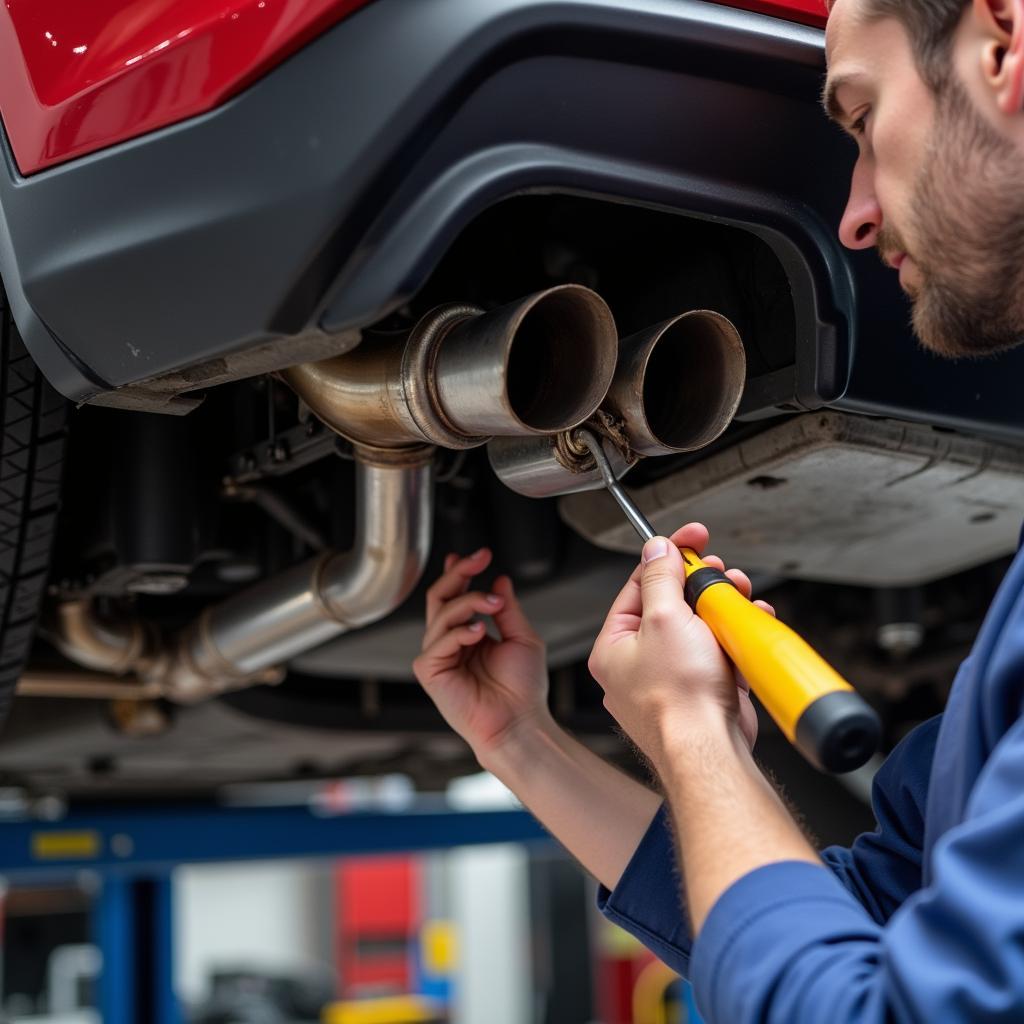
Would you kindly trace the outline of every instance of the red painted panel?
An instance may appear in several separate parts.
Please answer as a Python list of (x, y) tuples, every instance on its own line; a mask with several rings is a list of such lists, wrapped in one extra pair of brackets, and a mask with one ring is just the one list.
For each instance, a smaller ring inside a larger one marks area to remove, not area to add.
[[(212, 109), (247, 86), (320, 33), (371, 0), (49, 0), (5, 0), (0, 9), (0, 110), (20, 169), (25, 175)], [(825, 24), (825, 0), (718, 0), (732, 6), (818, 25)]]
[(338, 934), (339, 969), (342, 981), (341, 994), (347, 998), (406, 993), (411, 990), (414, 947), (420, 921), (420, 873), (418, 860), (408, 856), (345, 859), (336, 869), (336, 915)]
[(827, 18), (827, 9), (825, 0), (715, 0), (726, 5), (821, 27), (825, 25)]
[(20, 169), (25, 175), (211, 109), (247, 86), (333, 24), (370, 0), (5, 0), (0, 7), (0, 110)]

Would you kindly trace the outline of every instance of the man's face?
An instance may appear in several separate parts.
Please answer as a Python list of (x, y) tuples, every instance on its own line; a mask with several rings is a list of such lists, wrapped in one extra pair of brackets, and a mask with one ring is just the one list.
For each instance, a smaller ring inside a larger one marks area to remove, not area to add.
[(906, 29), (894, 18), (870, 21), (863, 17), (864, 0), (835, 0), (827, 30), (829, 77), (825, 95), (831, 113), (857, 141), (859, 152), (848, 205), (840, 229), (841, 242), (853, 249), (877, 247), (883, 260), (899, 273), (900, 283), (912, 300), (914, 330), (926, 348), (949, 357), (985, 355), (1012, 347), (1024, 339), (1024, 192), (1018, 148), (995, 128), (977, 108), (953, 67), (946, 85), (934, 92), (920, 75)]

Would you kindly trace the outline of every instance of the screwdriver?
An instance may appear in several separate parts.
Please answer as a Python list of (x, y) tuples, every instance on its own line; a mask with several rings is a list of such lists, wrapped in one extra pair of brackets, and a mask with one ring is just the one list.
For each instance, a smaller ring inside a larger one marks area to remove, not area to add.
[[(680, 548), (686, 573), (685, 596), (688, 604), (707, 625), (786, 738), (819, 770), (835, 773), (850, 772), (864, 765), (878, 748), (882, 729), (877, 715), (858, 693), (800, 635), (745, 598), (723, 572), (706, 564), (692, 549)], [(575, 432), (593, 456), (605, 486), (645, 543), (658, 534), (619, 483), (600, 439), (587, 428)]]

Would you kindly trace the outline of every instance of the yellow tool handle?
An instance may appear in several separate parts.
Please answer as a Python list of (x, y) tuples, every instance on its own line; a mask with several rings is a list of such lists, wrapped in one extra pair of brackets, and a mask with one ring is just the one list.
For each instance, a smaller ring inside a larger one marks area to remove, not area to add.
[(724, 573), (707, 565), (691, 549), (681, 549), (686, 570), (686, 597), (691, 606), (710, 629), (786, 737), (819, 769), (839, 773), (851, 771), (863, 765), (877, 751), (881, 730), (877, 714), (829, 664), (801, 636), (742, 596)]

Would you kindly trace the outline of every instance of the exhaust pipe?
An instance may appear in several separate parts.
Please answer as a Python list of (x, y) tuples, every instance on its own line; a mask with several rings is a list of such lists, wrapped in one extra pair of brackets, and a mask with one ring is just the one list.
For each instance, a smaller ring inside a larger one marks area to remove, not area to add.
[(406, 600), (420, 580), (429, 555), (432, 531), (433, 493), (433, 450), (420, 448), (414, 461), (371, 460), (365, 450), (357, 455), (356, 536), (353, 548), (345, 553), (329, 552), (265, 581), (204, 612), (182, 636), (160, 674), (168, 698), (189, 704), (221, 691), (245, 686), (269, 672), (281, 676), (276, 668), (296, 655), (346, 632), (367, 626), (391, 613)]
[(719, 437), (731, 423), (742, 397), (746, 373), (745, 349), (733, 323), (719, 313), (703, 310), (689, 312), (621, 342), (619, 364), (603, 408), (620, 421), (632, 452), (640, 456), (657, 456), (701, 450)]
[[(459, 449), (481, 445), (494, 435), (551, 433), (571, 428), (591, 416), (607, 392), (614, 372), (617, 343), (613, 317), (601, 298), (585, 288), (567, 284), (486, 314), (467, 306), (446, 306), (428, 315), (401, 341), (370, 346), (331, 360), (287, 369), (280, 374), (319, 419), (354, 443), (357, 467), (355, 547), (347, 553), (328, 552), (204, 611), (181, 635), (166, 643), (138, 621), (103, 622), (89, 602), (73, 601), (59, 608), (48, 638), (73, 662), (114, 677), (132, 674), (141, 685), (116, 691), (189, 703), (252, 684), (281, 682), (287, 660), (345, 632), (366, 626), (393, 612), (419, 583), (429, 554), (433, 508), (433, 445)], [(68, 691), (82, 681), (69, 676)], [(61, 683), (49, 680), (49, 693)]]
[[(194, 623), (169, 643), (164, 643), (141, 622), (126, 619), (111, 624), (100, 619), (89, 601), (72, 601), (59, 607), (55, 623), (44, 634), (66, 657), (84, 667), (116, 676), (133, 675), (138, 685), (118, 692), (141, 699), (163, 698), (190, 704), (220, 693), (252, 685), (280, 683), (285, 673), (278, 667), (297, 654), (348, 631), (366, 626), (390, 613), (408, 597), (420, 579), (429, 554), (432, 528), (433, 449), (422, 448), (395, 457), (389, 453), (358, 452), (356, 487), (357, 519), (355, 544), (348, 553), (328, 552), (206, 609)], [(70, 676), (64, 695), (78, 694), (80, 681)], [(94, 693), (100, 679), (90, 682)]]
[[(614, 379), (592, 426), (609, 441), (613, 467), (620, 478), (642, 457), (696, 451), (715, 441), (731, 423), (742, 396), (746, 371), (745, 351), (737, 330), (727, 318), (713, 311), (699, 310), (686, 313), (622, 341)], [(529, 497), (543, 498), (600, 489), (604, 485), (588, 449), (569, 430), (552, 437), (494, 439), (488, 446), (489, 459), (497, 476), (512, 490)]]
[(615, 370), (617, 339), (612, 312), (595, 292), (577, 285), (563, 285), (485, 314), (470, 306), (445, 305), (424, 317), (407, 337), (363, 347), (339, 357), (282, 371), (281, 377), (328, 427), (350, 440), (388, 447), (429, 444), (450, 449), (479, 447), (493, 436), (551, 434), (574, 427), (592, 415), (607, 393)]

